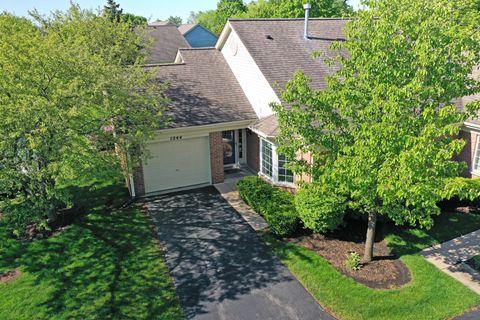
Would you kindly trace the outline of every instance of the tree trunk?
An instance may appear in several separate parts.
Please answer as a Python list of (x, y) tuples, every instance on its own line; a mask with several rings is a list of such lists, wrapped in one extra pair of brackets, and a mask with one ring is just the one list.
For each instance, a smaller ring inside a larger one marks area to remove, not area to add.
[(371, 262), (373, 257), (375, 234), (377, 218), (377, 213), (375, 212), (370, 212), (368, 215), (368, 226), (367, 230), (365, 246), (365, 250), (363, 260), (365, 262)]

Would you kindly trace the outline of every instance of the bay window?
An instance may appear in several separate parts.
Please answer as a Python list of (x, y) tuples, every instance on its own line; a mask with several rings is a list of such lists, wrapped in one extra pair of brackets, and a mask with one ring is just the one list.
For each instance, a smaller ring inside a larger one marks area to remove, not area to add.
[(281, 184), (294, 184), (294, 176), (293, 172), (285, 167), (288, 162), (284, 155), (277, 154), (275, 145), (264, 139), (260, 139), (260, 173), (274, 183)]

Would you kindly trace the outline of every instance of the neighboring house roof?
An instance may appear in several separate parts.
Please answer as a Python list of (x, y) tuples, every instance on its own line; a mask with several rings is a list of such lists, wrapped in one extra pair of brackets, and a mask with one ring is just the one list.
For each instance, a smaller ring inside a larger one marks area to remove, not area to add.
[(178, 29), (182, 35), (184, 35), (191, 31), (194, 28), (199, 24), (194, 23), (190, 23), (188, 24), (183, 24), (178, 27)]
[(205, 125), (257, 119), (256, 115), (221, 53), (215, 48), (208, 49), (180, 49), (179, 53), (184, 63), (173, 64), (160, 66), (157, 78), (160, 82), (169, 81), (171, 85), (166, 94), (171, 100), (168, 115), (172, 117), (172, 128)]
[(193, 23), (195, 24), (184, 24), (179, 26), (178, 29), (189, 43), (193, 47), (214, 47), (217, 42), (218, 38), (217, 36), (203, 26)]
[(328, 19), (309, 19), (309, 39), (305, 40), (303, 36), (304, 32), (304, 19), (230, 19), (229, 23), (247, 49), (257, 65), (281, 100), (281, 92), (287, 83), (292, 77), (295, 71), (302, 69), (312, 80), (311, 88), (318, 89), (326, 88), (325, 76), (333, 73), (339, 69), (338, 64), (333, 66), (325, 64), (323, 58), (315, 58), (311, 55), (316, 51), (333, 58), (337, 55), (329, 49), (333, 41), (345, 41), (343, 30), (348, 20), (337, 18)]
[(149, 27), (153, 27), (169, 25), (174, 25), (171, 22), (167, 21), (154, 21), (156, 22), (152, 22), (148, 24)]
[(148, 35), (153, 38), (154, 44), (146, 63), (169, 63), (174, 62), (179, 48), (190, 48), (190, 45), (179, 31), (175, 25), (171, 24), (164, 24), (162, 25), (149, 26)]

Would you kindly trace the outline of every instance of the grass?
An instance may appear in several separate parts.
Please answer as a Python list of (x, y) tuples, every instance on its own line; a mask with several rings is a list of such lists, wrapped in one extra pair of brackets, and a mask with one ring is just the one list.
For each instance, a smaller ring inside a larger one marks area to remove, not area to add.
[(116, 209), (128, 199), (123, 188), (112, 185), (93, 192), (87, 188), (77, 188), (78, 199), (87, 209), (88, 214), (79, 222), (68, 227), (61, 233), (46, 240), (39, 240), (29, 243), (24, 243), (10, 238), (4, 226), (0, 225), (0, 271), (18, 269), (22, 271), (22, 275), (14, 281), (6, 284), (0, 284), (0, 319), (145, 319), (183, 319), (181, 308), (159, 246), (154, 240), (151, 228), (141, 210), (134, 206), (123, 209)]
[(480, 214), (468, 214), (457, 212), (446, 212), (435, 218), (435, 223), (432, 229), (428, 230), (412, 228), (401, 228), (389, 226), (383, 232), (388, 243), (395, 253), (399, 255), (411, 254), (416, 253), (426, 248), (436, 244), (445, 242), (455, 238), (472, 232), (476, 230), (480, 229)]
[(336, 317), (346, 320), (361, 320), (365, 319), (374, 320), (402, 320), (413, 319), (431, 320), (444, 319), (460, 314), (465, 310), (480, 304), (480, 297), (424, 260), (420, 255), (407, 255), (402, 257), (403, 261), (411, 271), (413, 280), (408, 284), (399, 289), (387, 290), (378, 290), (369, 288), (356, 282), (352, 279), (341, 274), (323, 258), (312, 251), (290, 243), (282, 242), (268, 235), (263, 237), (274, 252), (300, 281), (321, 305), (333, 313)]
[(480, 296), (474, 293), (452, 278), (437, 269), (422, 257), (415, 254), (422, 249), (437, 243), (443, 242), (464, 234), (480, 229), (480, 215), (471, 215), (460, 213), (446, 213), (437, 217), (435, 227), (428, 231), (411, 228), (396, 228), (388, 225), (381, 228), (378, 233), (380, 237), (384, 236), (388, 243), (392, 247), (409, 269), (412, 275), (412, 282), (398, 289), (386, 290), (371, 289), (340, 273), (323, 258), (312, 251), (294, 244), (280, 241), (270, 235), (264, 235), (265, 240), (280, 259), (303, 284), (321, 305), (339, 318), (345, 320), (359, 320), (363, 319), (376, 320), (414, 319), (433, 320), (445, 319), (458, 315), (480, 303)]

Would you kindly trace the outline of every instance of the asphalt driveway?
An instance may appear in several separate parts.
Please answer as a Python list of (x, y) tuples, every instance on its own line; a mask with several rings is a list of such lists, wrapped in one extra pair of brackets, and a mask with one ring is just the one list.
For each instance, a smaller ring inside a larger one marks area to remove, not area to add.
[(159, 238), (166, 252), (166, 259), (187, 318), (192, 319), (227, 319), (231, 320), (278, 319), (334, 319), (323, 311), (310, 295), (282, 264), (277, 260), (252, 229), (220, 195), (214, 188), (204, 188), (192, 191), (159, 196), (147, 199), (145, 204), (156, 224)]

